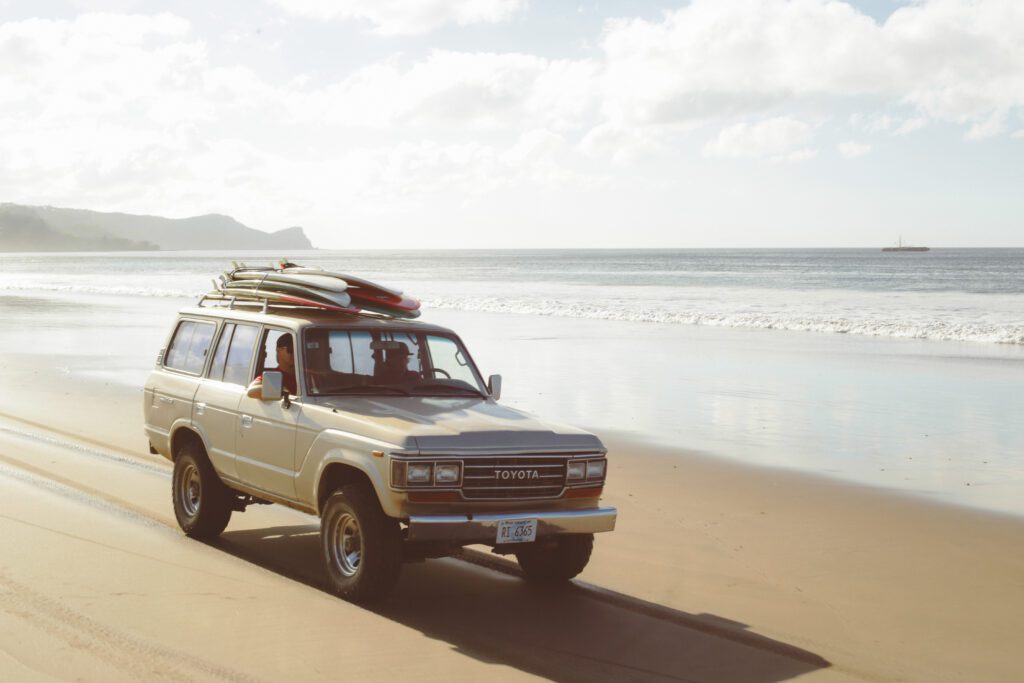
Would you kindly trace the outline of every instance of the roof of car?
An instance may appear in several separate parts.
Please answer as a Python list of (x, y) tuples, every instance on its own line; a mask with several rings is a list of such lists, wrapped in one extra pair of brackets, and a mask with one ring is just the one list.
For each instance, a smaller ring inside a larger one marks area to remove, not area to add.
[(364, 329), (412, 328), (426, 332), (436, 332), (453, 333), (450, 329), (441, 326), (414, 320), (341, 313), (333, 311), (307, 308), (272, 306), (265, 313), (259, 307), (238, 307), (230, 308), (226, 306), (196, 306), (183, 308), (179, 312), (179, 316), (190, 316), (218, 318), (266, 324), (276, 324), (297, 329), (311, 325), (326, 325)]

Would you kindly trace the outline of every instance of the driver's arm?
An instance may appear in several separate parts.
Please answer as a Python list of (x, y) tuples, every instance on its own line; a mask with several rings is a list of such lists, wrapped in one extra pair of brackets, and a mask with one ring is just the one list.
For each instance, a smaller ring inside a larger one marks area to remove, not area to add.
[(253, 380), (247, 388), (246, 393), (248, 397), (260, 399), (262, 398), (262, 375), (259, 375)]

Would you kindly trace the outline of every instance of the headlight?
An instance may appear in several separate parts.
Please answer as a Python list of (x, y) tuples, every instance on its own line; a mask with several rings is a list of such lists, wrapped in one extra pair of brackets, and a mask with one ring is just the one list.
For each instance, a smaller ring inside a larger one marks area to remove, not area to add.
[(407, 466), (407, 482), (410, 484), (429, 484), (432, 479), (432, 464), (428, 463), (409, 463)]
[(604, 478), (606, 462), (605, 460), (596, 460), (586, 462), (586, 477), (588, 480), (595, 479), (600, 479)]
[(392, 485), (398, 487), (403, 487), (407, 484), (406, 477), (406, 463), (401, 461), (392, 461), (391, 468), (391, 475)]
[(438, 463), (434, 469), (434, 483), (438, 485), (453, 484), (458, 484), (460, 477), (460, 465), (456, 463)]
[(568, 463), (567, 470), (567, 481), (583, 480), (586, 475), (586, 469), (587, 463), (583, 461), (572, 461)]

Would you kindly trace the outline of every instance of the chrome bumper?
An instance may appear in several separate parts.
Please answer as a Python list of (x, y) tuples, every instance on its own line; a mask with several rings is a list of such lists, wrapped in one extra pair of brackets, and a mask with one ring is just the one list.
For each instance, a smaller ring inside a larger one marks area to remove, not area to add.
[(454, 541), (462, 543), (494, 543), (497, 533), (497, 526), (500, 521), (531, 519), (538, 519), (537, 538), (559, 534), (580, 534), (613, 531), (618, 511), (614, 508), (596, 508), (589, 510), (578, 510), (555, 512), (525, 512), (510, 514), (437, 515), (411, 516), (408, 523), (408, 541)]

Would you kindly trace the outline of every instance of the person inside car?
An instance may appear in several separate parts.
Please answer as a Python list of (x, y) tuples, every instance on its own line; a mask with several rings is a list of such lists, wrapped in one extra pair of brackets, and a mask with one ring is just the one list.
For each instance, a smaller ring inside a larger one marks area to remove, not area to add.
[(414, 381), (419, 378), (418, 373), (409, 370), (408, 361), (411, 354), (406, 344), (401, 342), (394, 342), (395, 346), (387, 349), (384, 362), (380, 369), (376, 378), (379, 382), (387, 384), (399, 384)]
[[(284, 334), (277, 340), (276, 351), (277, 368), (265, 368), (279, 371), (283, 374), (282, 383), (283, 393), (290, 395), (297, 395), (297, 385), (294, 354), (294, 342), (291, 334)], [(262, 373), (253, 380), (247, 389), (247, 396), (254, 398), (262, 398)]]

